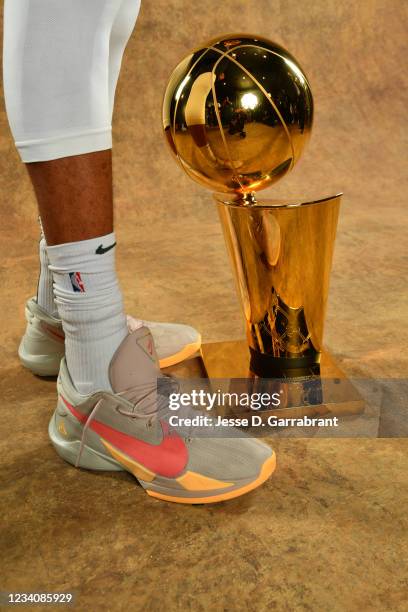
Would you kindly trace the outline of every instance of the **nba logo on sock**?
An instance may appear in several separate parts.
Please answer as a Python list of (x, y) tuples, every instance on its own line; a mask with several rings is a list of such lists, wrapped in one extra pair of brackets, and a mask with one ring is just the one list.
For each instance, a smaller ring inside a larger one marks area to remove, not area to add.
[(74, 292), (85, 292), (85, 287), (80, 274), (79, 272), (73, 272), (69, 274), (72, 286)]

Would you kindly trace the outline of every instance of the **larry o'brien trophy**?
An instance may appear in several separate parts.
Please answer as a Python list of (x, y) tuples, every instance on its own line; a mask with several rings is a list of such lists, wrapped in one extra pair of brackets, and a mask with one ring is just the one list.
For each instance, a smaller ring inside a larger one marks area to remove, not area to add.
[(209, 355), (204, 345), (203, 358), (209, 377), (248, 377), (248, 371), (260, 378), (293, 378), (319, 375), (325, 314), (332, 258), (341, 194), (305, 202), (285, 202), (277, 200), (258, 200), (255, 193), (273, 184), (287, 174), (297, 162), (310, 135), (313, 117), (313, 100), (308, 80), (296, 59), (280, 46), (264, 38), (245, 34), (220, 36), (206, 43), (183, 59), (173, 71), (164, 95), (163, 122), (166, 138), (178, 162), (192, 179), (216, 192), (215, 197), (246, 321), (249, 350), (238, 350), (237, 342), (228, 350), (228, 343), (219, 343), (218, 352)]

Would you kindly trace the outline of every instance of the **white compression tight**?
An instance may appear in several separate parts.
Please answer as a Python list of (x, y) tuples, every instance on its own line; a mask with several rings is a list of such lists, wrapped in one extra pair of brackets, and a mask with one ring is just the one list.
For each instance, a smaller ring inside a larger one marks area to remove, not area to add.
[(123, 53), (136, 21), (140, 7), (140, 0), (4, 0), (4, 85), (7, 114), (17, 148), (24, 162), (43, 161), (108, 149), (112, 147), (111, 126), (114, 99)]

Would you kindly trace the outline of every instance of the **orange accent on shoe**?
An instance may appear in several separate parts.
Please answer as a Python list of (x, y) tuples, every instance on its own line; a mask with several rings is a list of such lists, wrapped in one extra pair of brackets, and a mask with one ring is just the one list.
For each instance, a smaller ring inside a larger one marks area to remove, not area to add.
[(146, 489), (146, 492), (151, 496), (166, 501), (187, 504), (200, 504), (215, 503), (235, 498), (249, 492), (264, 483), (274, 471), (276, 467), (276, 455), (274, 452), (264, 463), (261, 469), (259, 476), (252, 482), (238, 489), (212, 496), (206, 497), (189, 498), (172, 496), (165, 495), (152, 490)]
[(58, 425), (58, 430), (62, 435), (66, 436), (68, 435), (63, 421), (60, 421)]
[(166, 368), (181, 362), (191, 357), (200, 349), (201, 345), (201, 335), (199, 335), (197, 341), (193, 343), (185, 345), (182, 350), (168, 357), (159, 360), (159, 364), (161, 368)]
[(187, 471), (185, 474), (177, 478), (176, 477), (176, 481), (183, 486), (183, 488), (189, 491), (201, 491), (219, 489), (226, 488), (234, 485), (234, 482), (225, 482), (215, 479), (201, 475), (201, 474), (190, 471)]
[(157, 475), (152, 472), (132, 459), (113, 447), (106, 441), (102, 438), (100, 438), (101, 441), (106, 448), (112, 456), (116, 460), (130, 471), (135, 477), (143, 480), (149, 482), (153, 481), (156, 476)]

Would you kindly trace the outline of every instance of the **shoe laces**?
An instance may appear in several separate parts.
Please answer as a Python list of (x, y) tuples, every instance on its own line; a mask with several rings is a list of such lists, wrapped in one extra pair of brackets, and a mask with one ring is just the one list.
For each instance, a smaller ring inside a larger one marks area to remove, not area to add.
[[(118, 393), (117, 396), (124, 396), (129, 402), (133, 404), (133, 410), (129, 411), (123, 409), (119, 406), (117, 409), (119, 413), (132, 418), (148, 419), (150, 421), (156, 420), (168, 413), (169, 409), (169, 396), (171, 393), (178, 392), (180, 386), (176, 379), (169, 375), (163, 374), (156, 379), (157, 380), (132, 386)], [(139, 410), (142, 405), (143, 409)]]

